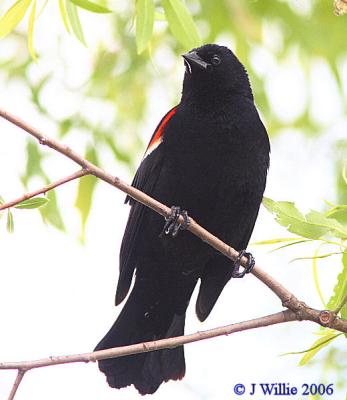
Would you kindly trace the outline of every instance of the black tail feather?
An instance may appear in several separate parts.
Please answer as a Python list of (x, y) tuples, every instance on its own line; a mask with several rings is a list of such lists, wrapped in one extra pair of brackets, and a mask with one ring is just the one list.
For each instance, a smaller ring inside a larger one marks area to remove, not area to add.
[[(171, 380), (175, 380), (182, 379), (185, 373), (185, 363), (183, 346), (172, 349), (167, 349), (99, 361), (99, 368), (106, 376), (108, 384), (114, 388), (122, 388), (133, 384), (140, 394), (144, 395), (153, 393), (157, 390), (161, 383)], [(117, 320), (106, 335), (95, 348), (95, 350), (101, 350), (109, 348), (128, 345), (182, 335), (184, 334), (185, 315), (170, 314), (170, 310), (165, 310), (165, 315), (161, 316), (156, 315), (152, 317), (146, 311), (146, 306), (135, 301), (134, 291), (129, 298)]]

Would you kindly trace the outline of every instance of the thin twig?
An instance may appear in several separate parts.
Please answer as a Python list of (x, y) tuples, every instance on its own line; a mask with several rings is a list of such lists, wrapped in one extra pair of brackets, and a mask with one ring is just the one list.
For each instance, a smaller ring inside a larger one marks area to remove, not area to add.
[[(114, 176), (94, 165), (67, 146), (62, 144), (54, 139), (48, 137), (29, 125), (24, 121), (0, 108), (0, 116), (24, 130), (37, 139), (41, 145), (45, 145), (53, 149), (77, 163), (85, 170), (89, 173), (114, 186), (130, 196), (137, 201), (152, 209), (165, 217), (169, 216), (171, 212), (170, 208), (137, 189), (124, 182), (119, 178)], [(312, 309), (302, 302), (297, 299), (290, 291), (266, 272), (256, 265), (251, 272), (255, 276), (271, 289), (280, 299), (285, 307), (293, 311), (296, 315), (298, 320), (309, 320), (317, 323), (321, 325), (347, 333), (347, 321), (339, 318), (333, 312), (324, 310), (322, 311)], [(206, 230), (191, 218), (188, 230), (217, 250), (232, 260), (236, 259), (239, 253), (234, 249)], [(245, 267), (248, 260), (244, 256), (241, 260), (241, 264)], [(182, 215), (179, 221), (184, 222)]]
[(277, 313), (250, 320), (208, 330), (202, 331), (192, 334), (142, 343), (103, 350), (88, 353), (62, 356), (51, 357), (39, 360), (18, 362), (0, 362), (0, 369), (15, 369), (26, 370), (43, 367), (61, 364), (82, 362), (85, 363), (111, 358), (115, 358), (133, 354), (153, 351), (163, 349), (174, 348), (186, 344), (211, 338), (257, 328), (293, 321), (297, 320), (296, 314), (289, 310), (285, 310)]
[[(298, 299), (286, 288), (258, 266), (253, 267), (252, 273), (275, 293), (280, 299), (287, 310), (268, 316), (194, 334), (116, 348), (104, 350), (97, 352), (67, 356), (51, 357), (47, 359), (33, 361), (0, 363), (0, 369), (18, 369), (17, 379), (11, 391), (10, 400), (14, 398), (15, 393), (26, 370), (51, 365), (76, 362), (87, 362), (168, 348), (176, 347), (187, 343), (244, 330), (296, 320), (306, 320), (315, 322), (321, 325), (347, 333), (347, 321), (337, 317), (335, 312), (324, 310), (320, 311), (311, 308)], [(26, 131), (37, 139), (42, 145), (46, 145), (69, 158), (81, 166), (84, 172), (81, 176), (91, 174), (116, 187), (134, 199), (166, 217), (170, 215), (171, 209), (137, 189), (124, 182), (119, 178), (115, 177), (84, 159), (70, 148), (44, 135), (17, 117), (5, 111), (0, 109), (0, 116)], [(235, 260), (238, 255), (237, 251), (210, 233), (191, 218), (188, 230), (230, 259)], [(247, 260), (244, 256), (241, 261), (242, 266), (246, 265)], [(179, 217), (183, 224), (183, 217)]]
[(40, 194), (44, 194), (49, 191), (59, 186), (71, 181), (82, 177), (89, 174), (89, 172), (83, 169), (82, 169), (68, 176), (51, 183), (44, 187), (28, 193), (24, 194), (16, 199), (6, 203), (0, 205), (0, 211), (1, 211), (14, 206), (20, 203), (25, 200), (32, 198)]
[(27, 371), (20, 368), (18, 368), (17, 376), (10, 393), (8, 400), (13, 400), (15, 396), (19, 386), (26, 372)]

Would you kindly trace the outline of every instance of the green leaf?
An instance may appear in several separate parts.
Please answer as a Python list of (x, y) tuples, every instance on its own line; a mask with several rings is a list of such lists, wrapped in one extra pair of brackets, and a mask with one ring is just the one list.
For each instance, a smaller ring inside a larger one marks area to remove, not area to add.
[(339, 222), (332, 218), (329, 218), (322, 214), (316, 211), (311, 211), (305, 216), (298, 210), (292, 202), (282, 201), (276, 202), (268, 198), (264, 197), (263, 204), (270, 212), (274, 214), (277, 222), (291, 232), (310, 239), (318, 239), (329, 233), (341, 238), (347, 237), (347, 230)]
[(84, 36), (83, 30), (80, 21), (77, 7), (70, 0), (66, 0), (65, 4), (68, 17), (72, 30), (75, 35), (80, 42), (86, 46), (86, 42)]
[(30, 5), (32, 0), (19, 0), (0, 18), (0, 39), (8, 35), (11, 31), (15, 29), (16, 27), (24, 17), (26, 12)]
[(308, 349), (302, 351), (294, 352), (290, 352), (282, 354), (283, 355), (291, 355), (302, 354), (306, 353), (302, 358), (299, 363), (300, 367), (304, 365), (309, 361), (323, 348), (330, 342), (335, 339), (339, 336), (343, 334), (341, 333), (337, 333), (333, 330), (329, 330), (328, 333), (326, 333), (314, 342), (312, 346)]
[[(334, 288), (334, 293), (331, 297), (326, 307), (330, 310), (334, 310), (341, 305), (341, 303), (347, 294), (347, 250), (345, 250), (342, 257), (342, 262), (343, 268), (341, 272), (337, 278), (337, 282)], [(347, 319), (347, 303), (341, 308), (341, 314), (342, 318)]]
[(47, 199), (49, 200), (45, 207), (43, 207), (39, 208), (40, 213), (44, 221), (49, 223), (58, 229), (62, 231), (66, 230), (65, 229), (64, 223), (61, 216), (58, 206), (56, 196), (56, 194), (54, 190), (50, 190), (47, 194)]
[(60, 14), (62, 18), (65, 28), (68, 33), (70, 33), (70, 29), (68, 19), (68, 17), (65, 5), (65, 0), (59, 0), (59, 6)]
[[(0, 196), (0, 206), (4, 204), (5, 203), (4, 199)], [(2, 218), (4, 213), (3, 211), (5, 210), (1, 211), (0, 212), (0, 218)]]
[(138, 54), (142, 53), (147, 47), (151, 38), (153, 32), (154, 18), (155, 9), (153, 0), (136, 0), (136, 40), (137, 50)]
[(41, 167), (41, 163), (43, 158), (41, 154), (37, 143), (32, 141), (33, 140), (28, 140), (26, 146), (27, 160), (25, 170), (25, 175), (22, 176), (21, 179), (25, 187), (33, 176), (39, 176), (41, 177), (45, 174)]
[(254, 241), (253, 245), (268, 245), (280, 243), (284, 242), (301, 241), (301, 239), (297, 237), (295, 238), (278, 238), (266, 240), (255, 242)]
[(322, 292), (320, 287), (318, 275), (317, 264), (317, 257), (321, 248), (323, 247), (324, 243), (321, 243), (317, 248), (314, 253), (314, 257), (312, 261), (313, 276), (316, 289), (319, 297), (322, 303), (324, 308), (328, 307), (327, 306)]
[(277, 247), (273, 249), (272, 249), (270, 253), (272, 253), (281, 249), (283, 249), (297, 244), (306, 243), (312, 241), (312, 239), (301, 239), (303, 240), (299, 240), (282, 245)]
[(36, 11), (36, 0), (33, 0), (33, 3), (31, 11), (29, 18), (28, 31), (28, 46), (29, 52), (31, 56), (34, 61), (37, 61), (37, 57), (35, 51), (34, 52), (33, 39), (33, 35), (35, 19)]
[(333, 218), (342, 224), (343, 224), (347, 225), (347, 205), (338, 205), (331, 208), (331, 209), (327, 211), (325, 215), (330, 218)]
[(47, 198), (43, 197), (34, 197), (36, 198), (31, 198), (23, 201), (15, 206), (15, 208), (20, 209), (32, 209), (41, 207), (46, 204), (47, 204), (49, 200)]
[(196, 47), (200, 46), (202, 43), (199, 33), (191, 15), (182, 0), (161, 0), (162, 5), (171, 31), (174, 36), (187, 50)]
[(111, 13), (112, 11), (106, 8), (88, 0), (69, 0), (77, 6), (86, 10), (96, 13)]
[(299, 257), (295, 258), (290, 261), (291, 262), (302, 260), (314, 260), (326, 258), (331, 256), (334, 255), (342, 254), (342, 252), (330, 252), (320, 255), (309, 256)]
[(7, 225), (7, 230), (9, 233), (13, 233), (14, 231), (14, 225), (13, 216), (10, 210), (8, 210), (7, 217), (7, 222), (6, 227)]
[(346, 185), (347, 185), (347, 165), (343, 165), (342, 172), (342, 177)]
[[(95, 188), (97, 181), (94, 176), (84, 176), (79, 181), (77, 196), (75, 203), (76, 208), (78, 209), (80, 213), (82, 226), (81, 237), (82, 243), (85, 238), (85, 232), (86, 224), (91, 208), (92, 204), (92, 200)], [(85, 158), (94, 164), (98, 164), (97, 155), (94, 147), (90, 146), (86, 151)]]
[(338, 333), (330, 332), (324, 336), (315, 341), (312, 347), (305, 351), (303, 352), (306, 353), (302, 358), (299, 363), (300, 367), (308, 363), (319, 351), (325, 347), (333, 340), (342, 335), (342, 333)]

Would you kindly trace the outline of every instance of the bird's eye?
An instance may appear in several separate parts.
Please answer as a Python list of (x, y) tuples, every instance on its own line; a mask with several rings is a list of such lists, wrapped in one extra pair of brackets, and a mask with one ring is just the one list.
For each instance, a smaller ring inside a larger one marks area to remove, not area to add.
[(220, 64), (221, 63), (221, 59), (218, 55), (214, 55), (211, 60), (212, 64), (215, 65), (215, 66)]

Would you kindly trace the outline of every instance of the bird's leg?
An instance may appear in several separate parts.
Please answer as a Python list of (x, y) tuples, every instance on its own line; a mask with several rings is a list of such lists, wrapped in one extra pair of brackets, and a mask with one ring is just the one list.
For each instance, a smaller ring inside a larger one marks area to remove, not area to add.
[[(234, 267), (232, 273), (232, 277), (235, 278), (242, 278), (244, 277), (246, 273), (250, 273), (254, 267), (255, 263), (255, 259), (251, 253), (247, 252), (245, 251), (247, 250), (243, 250), (239, 252), (239, 254), (234, 263)], [(241, 273), (240, 270), (241, 260), (244, 255), (248, 259), (247, 264), (244, 270)]]
[[(165, 224), (163, 229), (161, 233), (160, 232), (160, 237), (163, 237), (165, 235), (170, 235), (173, 237), (177, 236), (179, 230), (184, 230), (188, 227), (190, 222), (189, 217), (187, 211), (183, 210), (181, 210), (181, 208), (176, 206), (172, 206), (171, 209), (171, 214), (167, 217), (165, 219)], [(184, 222), (182, 223), (179, 222), (179, 217), (181, 216), (184, 218)]]

